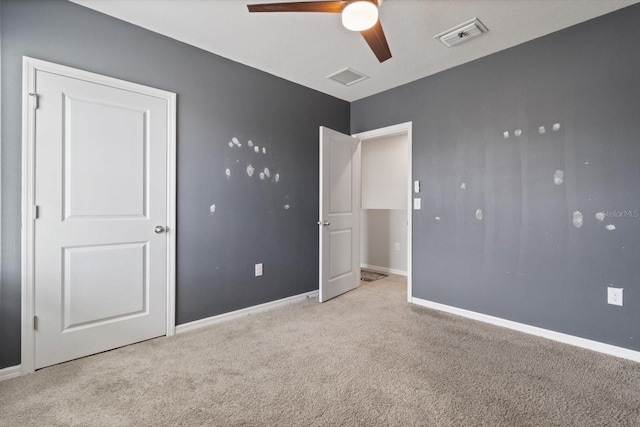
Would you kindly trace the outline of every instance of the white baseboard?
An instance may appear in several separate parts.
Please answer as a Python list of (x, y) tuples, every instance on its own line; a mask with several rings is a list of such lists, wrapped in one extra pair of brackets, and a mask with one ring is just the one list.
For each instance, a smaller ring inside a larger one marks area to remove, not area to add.
[(361, 268), (363, 268), (377, 271), (383, 273), (399, 275), (403, 276), (407, 276), (407, 272), (402, 270), (393, 269), (385, 267), (378, 266), (367, 264), (361, 264)]
[(572, 345), (618, 357), (638, 362), (640, 362), (640, 352), (566, 334), (533, 326), (512, 321), (488, 315), (413, 297), (410, 301), (417, 305), (457, 315), (529, 334)]
[(216, 324), (241, 317), (269, 310), (289, 304), (318, 296), (318, 290), (285, 298), (265, 303), (226, 313), (198, 320), (176, 326), (176, 334), (182, 333), (198, 329)]
[(21, 375), (21, 365), (17, 365), (15, 366), (9, 367), (1, 369), (0, 370), (0, 382), (14, 378), (15, 378)]

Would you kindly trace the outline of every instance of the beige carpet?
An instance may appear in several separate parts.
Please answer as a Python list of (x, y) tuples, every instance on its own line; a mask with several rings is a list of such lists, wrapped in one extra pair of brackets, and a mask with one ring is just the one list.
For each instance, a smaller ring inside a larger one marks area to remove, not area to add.
[(404, 278), (392, 275), (384, 279), (362, 284), (358, 289), (320, 306), (315, 299), (170, 338), (161, 338), (41, 370), (34, 374), (0, 383), (0, 426), (369, 426), (386, 425), (409, 426), (640, 426), (640, 364), (611, 357), (407, 304)]

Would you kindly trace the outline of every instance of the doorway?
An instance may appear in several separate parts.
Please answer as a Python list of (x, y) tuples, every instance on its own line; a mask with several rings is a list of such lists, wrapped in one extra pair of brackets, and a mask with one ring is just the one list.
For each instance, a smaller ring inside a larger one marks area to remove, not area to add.
[(412, 277), (411, 273), (412, 261), (411, 257), (412, 225), (412, 122), (400, 124), (352, 135), (361, 141), (361, 251), (361, 267), (384, 273), (398, 274), (407, 277), (407, 301), (411, 301)]

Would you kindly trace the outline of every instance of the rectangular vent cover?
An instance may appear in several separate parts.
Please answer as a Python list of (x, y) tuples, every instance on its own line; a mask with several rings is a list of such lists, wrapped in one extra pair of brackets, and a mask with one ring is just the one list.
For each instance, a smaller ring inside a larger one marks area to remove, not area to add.
[(446, 46), (451, 47), (459, 44), (476, 37), (488, 31), (488, 30), (477, 17), (473, 19), (437, 35), (433, 37), (438, 40)]
[(357, 71), (348, 67), (331, 74), (325, 78), (331, 79), (344, 85), (349, 86), (359, 82), (368, 78), (369, 77)]

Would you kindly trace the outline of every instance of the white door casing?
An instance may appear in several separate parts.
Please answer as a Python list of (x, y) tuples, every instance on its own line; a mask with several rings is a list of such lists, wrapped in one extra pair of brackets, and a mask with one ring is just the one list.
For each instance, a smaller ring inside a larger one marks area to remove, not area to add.
[[(175, 246), (175, 94), (29, 58), (24, 58), (23, 137), (23, 337), (22, 372), (26, 373), (42, 367), (174, 332)], [(37, 318), (37, 328), (34, 332), (34, 314)]]
[(324, 302), (359, 286), (360, 276), (360, 144), (357, 139), (320, 126), (320, 214), (318, 223), (320, 244), (319, 253), (320, 262), (319, 301)]

